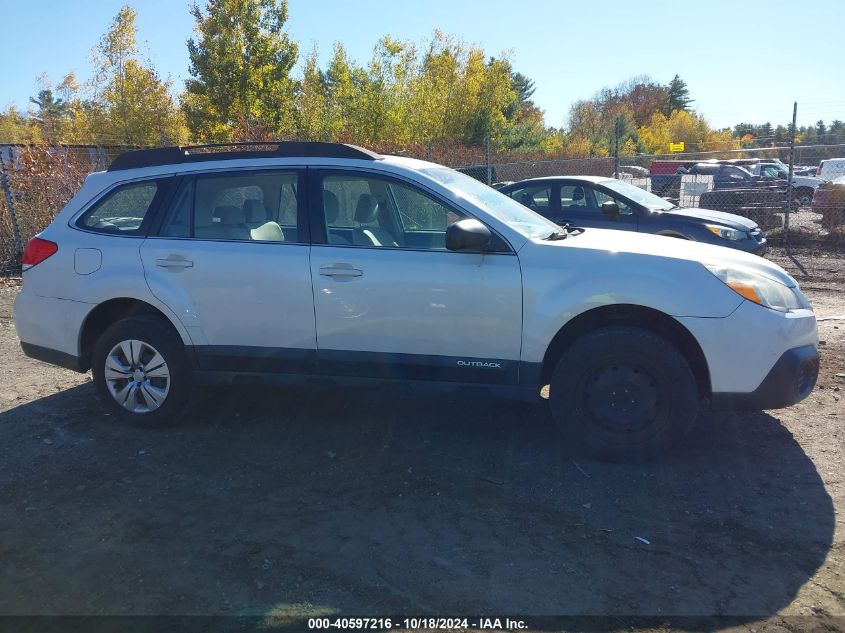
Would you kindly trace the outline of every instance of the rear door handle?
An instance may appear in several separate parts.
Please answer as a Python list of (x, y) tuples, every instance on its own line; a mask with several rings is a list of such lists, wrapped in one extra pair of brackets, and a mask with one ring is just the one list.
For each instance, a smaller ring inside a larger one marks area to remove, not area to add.
[(193, 261), (188, 260), (181, 256), (171, 255), (167, 258), (162, 258), (156, 259), (156, 265), (163, 268), (172, 268), (181, 269), (193, 267)]
[(330, 277), (359, 277), (363, 275), (363, 271), (359, 269), (353, 268), (351, 264), (343, 263), (336, 263), (330, 266), (321, 267), (319, 270), (320, 275)]

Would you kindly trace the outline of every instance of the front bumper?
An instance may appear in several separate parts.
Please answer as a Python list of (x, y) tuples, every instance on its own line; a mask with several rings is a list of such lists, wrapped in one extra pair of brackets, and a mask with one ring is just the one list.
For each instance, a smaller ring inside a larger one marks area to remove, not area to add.
[(806, 398), (812, 391), (817, 381), (819, 370), (819, 355), (814, 345), (808, 345), (788, 350), (784, 352), (758, 387), (750, 393), (712, 393), (712, 409), (719, 410), (777, 409), (790, 406)]
[[(752, 236), (748, 239), (736, 241), (728, 245), (742, 251), (758, 255), (762, 255), (766, 252), (768, 247), (765, 235), (758, 227), (749, 234)], [(719, 245), (727, 245), (722, 243), (721, 241)]]
[(794, 349), (808, 347), (816, 351), (818, 344), (818, 337), (815, 316), (811, 309), (802, 309), (783, 313), (765, 308), (749, 301), (743, 301), (732, 314), (724, 318), (676, 317), (686, 327), (698, 342), (705, 357), (709, 371), (711, 394), (738, 394), (749, 395), (756, 392), (785, 355)]

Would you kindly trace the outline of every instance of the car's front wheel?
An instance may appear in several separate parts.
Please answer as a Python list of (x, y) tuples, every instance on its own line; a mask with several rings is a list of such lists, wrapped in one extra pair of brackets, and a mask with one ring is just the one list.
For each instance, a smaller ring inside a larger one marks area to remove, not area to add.
[(120, 320), (109, 327), (96, 343), (92, 357), (92, 375), (102, 401), (114, 415), (132, 424), (145, 427), (159, 427), (177, 423), (186, 406), (190, 390), (190, 371), (183, 343), (171, 327), (160, 318), (152, 315), (140, 315)]
[(809, 207), (813, 198), (814, 190), (811, 188), (800, 187), (795, 190), (793, 197), (794, 203), (800, 208)]
[(568, 444), (593, 458), (611, 461), (642, 461), (656, 457), (691, 427), (697, 413), (699, 398), (696, 380), (683, 355), (667, 340), (649, 331), (634, 327), (607, 327), (592, 332), (575, 341), (558, 361), (551, 378), (549, 398), (552, 414)]

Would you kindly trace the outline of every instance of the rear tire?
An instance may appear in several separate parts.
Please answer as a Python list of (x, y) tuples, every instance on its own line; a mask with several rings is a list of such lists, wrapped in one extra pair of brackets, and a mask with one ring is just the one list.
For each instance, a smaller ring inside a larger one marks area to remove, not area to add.
[(92, 376), (99, 395), (107, 409), (118, 418), (133, 425), (148, 428), (170, 426), (180, 422), (188, 402), (191, 389), (191, 373), (184, 345), (169, 323), (153, 315), (139, 315), (120, 320), (108, 328), (96, 342), (92, 357)]
[(685, 358), (672, 344), (660, 336), (636, 327), (607, 327), (592, 332), (577, 340), (559, 359), (551, 377), (549, 400), (553, 417), (566, 442), (588, 457), (604, 461), (637, 462), (653, 459), (662, 453), (693, 425), (697, 413), (699, 398), (696, 380)]

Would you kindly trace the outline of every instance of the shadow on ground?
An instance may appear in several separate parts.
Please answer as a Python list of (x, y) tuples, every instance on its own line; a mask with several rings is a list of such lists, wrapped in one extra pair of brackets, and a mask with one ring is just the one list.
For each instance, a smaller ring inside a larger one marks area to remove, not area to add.
[(558, 444), (544, 407), (467, 396), (431, 397), (394, 389), (346, 391), (337, 396), (327, 387), (299, 393), (243, 388), (213, 393), (180, 428), (149, 432), (120, 426), (104, 413), (88, 384), (0, 413), (2, 479), (0, 493), (0, 614), (212, 614), (280, 616), (278, 623), (300, 623), (309, 615), (452, 614), (769, 616), (788, 604), (826, 558), (834, 532), (834, 507), (813, 464), (779, 421), (763, 413), (705, 416), (687, 443), (661, 464), (641, 466), (609, 465), (578, 460)]

